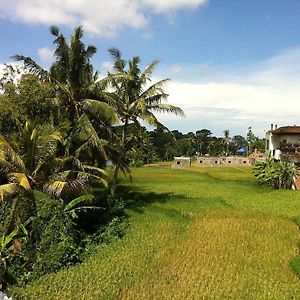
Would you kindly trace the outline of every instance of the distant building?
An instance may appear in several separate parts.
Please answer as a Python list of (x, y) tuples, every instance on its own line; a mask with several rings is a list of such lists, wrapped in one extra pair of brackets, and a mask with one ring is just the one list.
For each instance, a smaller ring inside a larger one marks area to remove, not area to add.
[(175, 163), (173, 166), (174, 167), (180, 167), (191, 166), (191, 158), (189, 157), (174, 157)]
[(221, 157), (215, 156), (198, 156), (197, 161), (198, 165), (203, 166), (245, 166), (250, 165), (250, 161), (248, 157), (236, 156)]
[(293, 162), (299, 164), (300, 162), (300, 126), (286, 126), (277, 128), (277, 125), (273, 126), (271, 123), (271, 128), (266, 134), (266, 155), (270, 155), (274, 157), (276, 149), (279, 149), (281, 152), (281, 160)]

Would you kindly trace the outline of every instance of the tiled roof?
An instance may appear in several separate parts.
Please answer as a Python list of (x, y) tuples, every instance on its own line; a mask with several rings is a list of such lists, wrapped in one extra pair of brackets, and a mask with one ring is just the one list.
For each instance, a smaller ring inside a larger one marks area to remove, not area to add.
[(279, 127), (278, 129), (270, 131), (274, 134), (300, 134), (300, 126), (286, 126), (282, 127)]

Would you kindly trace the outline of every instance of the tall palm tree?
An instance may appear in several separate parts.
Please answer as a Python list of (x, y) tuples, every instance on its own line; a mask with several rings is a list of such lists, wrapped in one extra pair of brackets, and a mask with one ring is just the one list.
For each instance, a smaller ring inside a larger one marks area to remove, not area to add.
[[(96, 47), (92, 45), (87, 46), (82, 42), (83, 34), (83, 30), (81, 26), (75, 28), (74, 32), (71, 36), (69, 44), (65, 37), (55, 25), (49, 28), (51, 33), (55, 38), (53, 43), (56, 47), (54, 54), (55, 60), (49, 70), (45, 70), (35, 62), (32, 58), (21, 55), (15, 55), (14, 58), (18, 61), (22, 61), (28, 72), (37, 76), (43, 81), (48, 81), (52, 83), (57, 97), (62, 105), (63, 117), (66, 116), (73, 126), (73, 134), (69, 134), (69, 141), (72, 141), (75, 133), (75, 138), (84, 137), (87, 139), (82, 140), (82, 146), (79, 150), (86, 150), (88, 146), (97, 147), (99, 152), (102, 157), (106, 158), (103, 141), (98, 135), (93, 123), (102, 124), (102, 128), (105, 129), (118, 120), (113, 109), (106, 103), (103, 100), (102, 92), (107, 84), (107, 79), (98, 80), (98, 73), (94, 71), (93, 67), (90, 61), (93, 56), (96, 52)], [(78, 131), (86, 133), (78, 135)]]
[(224, 130), (223, 142), (225, 145), (225, 156), (228, 156), (229, 152), (229, 144), (231, 139), (229, 135), (230, 133), (228, 129)]
[[(104, 93), (105, 98), (110, 106), (114, 107), (122, 127), (119, 142), (120, 149), (124, 157), (126, 150), (126, 138), (128, 134), (129, 123), (134, 123), (139, 124), (140, 119), (150, 125), (158, 127), (165, 127), (158, 120), (154, 113), (156, 112), (163, 113), (172, 113), (183, 116), (183, 111), (178, 107), (165, 103), (168, 96), (164, 90), (164, 85), (169, 79), (165, 79), (152, 83), (151, 77), (155, 66), (157, 65), (158, 61), (153, 61), (142, 71), (140, 68), (140, 57), (134, 57), (127, 61), (122, 58), (122, 54), (118, 49), (112, 48), (109, 51), (114, 60), (114, 71), (119, 76), (108, 75), (113, 91)], [(115, 161), (115, 167), (111, 190), (113, 195), (116, 188), (116, 182), (122, 159), (122, 155), (119, 155), (119, 161)]]

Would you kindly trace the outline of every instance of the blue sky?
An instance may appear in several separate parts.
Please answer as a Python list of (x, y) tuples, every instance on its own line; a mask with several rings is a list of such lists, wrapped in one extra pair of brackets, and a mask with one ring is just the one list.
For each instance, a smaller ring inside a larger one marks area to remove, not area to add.
[(86, 42), (97, 46), (98, 52), (93, 60), (94, 66), (104, 74), (111, 64), (107, 49), (113, 46), (120, 49), (126, 58), (136, 55), (140, 56), (145, 64), (154, 59), (159, 59), (160, 63), (154, 75), (156, 80), (167, 76), (172, 79), (166, 88), (170, 95), (169, 102), (184, 107), (187, 117), (183, 119), (162, 115), (161, 119), (172, 129), (177, 129), (186, 132), (208, 127), (217, 135), (222, 135), (223, 129), (229, 129), (232, 134), (245, 134), (249, 125), (257, 135), (263, 136), (270, 123), (281, 125), (300, 124), (299, 115), (300, 108), (300, 1), (296, 0), (135, 0), (63, 0), (0, 0), (0, 35), (1, 39), (0, 54), (0, 64), (11, 62), (10, 56), (17, 53), (32, 57), (46, 68), (51, 62), (53, 49), (49, 26), (53, 24), (58, 25), (67, 36), (77, 24), (83, 24), (86, 33), (85, 38)]

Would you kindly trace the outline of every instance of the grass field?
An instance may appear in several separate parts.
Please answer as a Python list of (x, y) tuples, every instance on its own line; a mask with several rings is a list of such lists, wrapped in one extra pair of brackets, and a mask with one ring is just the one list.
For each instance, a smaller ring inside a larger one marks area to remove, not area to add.
[(12, 290), (18, 299), (182, 299), (300, 299), (300, 280), (289, 267), (289, 261), (298, 254), (297, 243), (300, 237), (298, 227), (290, 218), (300, 215), (300, 192), (290, 191), (275, 191), (258, 185), (247, 167), (213, 168), (199, 168), (194, 167), (187, 169), (169, 169), (141, 168), (133, 171), (133, 182), (124, 184), (134, 189), (124, 189), (123, 193), (129, 202), (128, 214), (130, 218), (130, 226), (125, 237), (108, 245), (102, 245), (96, 253), (84, 263), (45, 277), (25, 288)]

